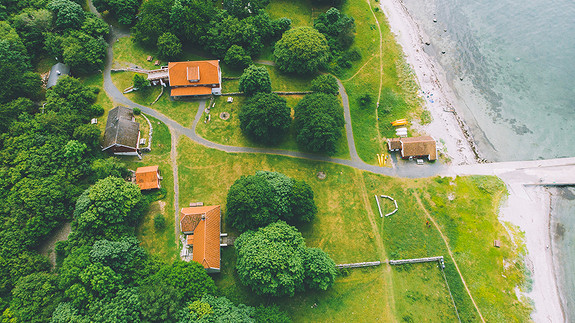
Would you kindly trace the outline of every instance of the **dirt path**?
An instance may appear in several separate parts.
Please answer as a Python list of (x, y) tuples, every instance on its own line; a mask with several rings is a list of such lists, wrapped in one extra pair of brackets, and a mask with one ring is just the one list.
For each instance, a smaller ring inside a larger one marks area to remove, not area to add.
[[(378, 219), (371, 206), (369, 201), (370, 195), (367, 191), (362, 171), (356, 169), (354, 172), (356, 179), (356, 183), (355, 187), (360, 190), (361, 200), (365, 208), (367, 217), (372, 228), (378, 252), (379, 259), (383, 262), (387, 257), (382, 237), (382, 233), (378, 224)], [(391, 267), (388, 265), (384, 265), (384, 269), (385, 276), (383, 282), (382, 291), (385, 291), (388, 306), (384, 307), (387, 311), (387, 313), (382, 313), (382, 317), (391, 318), (395, 318), (395, 300), (393, 292), (393, 285)]]
[(475, 301), (465, 281), (456, 261), (454, 257), (446, 237), (442, 232), (439, 226), (433, 217), (432, 217), (423, 204), (418, 194), (414, 194), (414, 196), (429, 220), (431, 221), (438, 231), (440, 235), (444, 242), (450, 257), (452, 260), (459, 275), (468, 294), (473, 304), (477, 311), (482, 322), (485, 323), (485, 319), (483, 318), (482, 314)]
[(174, 209), (175, 211), (174, 218), (175, 240), (176, 246), (179, 246), (179, 233), (180, 235), (179, 226), (179, 180), (178, 175), (177, 152), (177, 142), (179, 138), (179, 134), (174, 131), (170, 126), (169, 129), (171, 136), (171, 150), (170, 154), (172, 166), (173, 173), (174, 191)]

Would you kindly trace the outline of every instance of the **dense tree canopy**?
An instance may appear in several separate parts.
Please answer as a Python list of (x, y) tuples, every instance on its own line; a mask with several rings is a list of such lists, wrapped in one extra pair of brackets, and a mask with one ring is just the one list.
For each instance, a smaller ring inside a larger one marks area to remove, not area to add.
[(246, 52), (243, 48), (237, 45), (232, 45), (227, 51), (224, 58), (224, 62), (232, 67), (239, 68), (244, 68), (250, 65), (252, 61), (250, 56)]
[(141, 2), (141, 0), (93, 0), (93, 4), (100, 13), (107, 11), (117, 18), (118, 22), (124, 25), (128, 25), (132, 23), (136, 17), (137, 12)]
[(61, 299), (61, 293), (57, 285), (56, 280), (57, 276), (47, 273), (34, 273), (22, 278), (21, 277), (12, 292), (12, 300), (10, 304), (10, 310), (14, 318), (21, 322), (48, 322), (51, 316)]
[(47, 8), (53, 12), (55, 18), (54, 23), (57, 28), (62, 30), (67, 29), (79, 29), (82, 25), (85, 18), (85, 14), (82, 8), (78, 3), (68, 0), (51, 0), (48, 5)]
[(252, 65), (245, 69), (242, 75), (239, 80), (239, 91), (243, 92), (247, 95), (253, 95), (260, 92), (267, 93), (271, 93), (271, 81), (269, 73), (266, 67), (261, 66)]
[(248, 231), (242, 234), (235, 242), (237, 258), (237, 271), (242, 283), (249, 287), (258, 295), (281, 296), (292, 296), (297, 292), (307, 289), (325, 290), (334, 283), (336, 274), (335, 265), (326, 253), (318, 249), (308, 249), (301, 234), (295, 227), (290, 226), (283, 221), (279, 221), (254, 231)]
[(275, 172), (259, 171), (254, 175), (241, 177), (229, 188), (227, 199), (227, 221), (241, 231), (258, 228), (274, 222), (280, 219), (296, 224), (313, 220), (317, 212), (312, 189), (305, 182), (292, 179), (283, 174)]
[(173, 60), (177, 58), (182, 52), (182, 45), (179, 39), (173, 34), (169, 32), (166, 32), (159, 37), (157, 43), (158, 52), (161, 57), (168, 60)]
[(313, 28), (309, 27), (302, 27), (290, 30), (284, 33), (283, 37), (275, 44), (274, 55), (278, 68), (282, 71), (290, 73), (306, 74), (315, 72), (321, 67), (327, 63), (328, 59), (328, 53), (329, 47), (325, 36)]
[(243, 18), (247, 17), (251, 15), (255, 15), (263, 11), (263, 10), (270, 2), (270, 0), (223, 0), (223, 8), (230, 14), (234, 16), (239, 18)]
[(286, 100), (282, 98), (278, 95), (273, 93), (259, 93), (253, 97), (244, 105), (243, 105), (239, 114), (240, 123), (240, 127), (243, 133), (254, 140), (260, 142), (267, 144), (276, 144), (284, 138), (291, 124), (291, 109), (287, 107)]
[(310, 151), (329, 154), (334, 154), (336, 151), (337, 141), (342, 137), (342, 129), (345, 123), (343, 116), (343, 110), (339, 101), (335, 96), (323, 93), (316, 93), (305, 96), (295, 107), (294, 122), (298, 144), (305, 149)]
[(155, 46), (159, 37), (170, 30), (170, 12), (173, 0), (149, 0), (142, 3), (138, 16), (140, 16), (136, 24), (132, 29), (132, 35), (135, 41), (150, 47)]
[(355, 34), (355, 23), (353, 18), (342, 13), (336, 8), (330, 8), (327, 12), (319, 15), (314, 21), (314, 27), (320, 32), (325, 35), (331, 48), (342, 50), (349, 48), (354, 40)]

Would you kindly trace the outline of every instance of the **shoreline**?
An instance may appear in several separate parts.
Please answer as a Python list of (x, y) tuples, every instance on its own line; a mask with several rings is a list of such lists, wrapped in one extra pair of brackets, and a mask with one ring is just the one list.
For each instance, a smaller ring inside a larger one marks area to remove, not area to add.
[[(396, 42), (403, 48), (404, 58), (413, 70), (422, 92), (426, 109), (431, 113), (433, 120), (430, 124), (421, 127), (423, 131), (433, 136), (438, 142), (438, 149), (444, 151), (452, 161), (452, 165), (471, 165), (486, 162), (480, 153), (467, 125), (458, 113), (455, 103), (459, 102), (448, 82), (445, 73), (435, 58), (425, 52), (426, 39), (429, 39), (404, 6), (401, 0), (392, 0), (380, 4), (392, 32), (395, 36)], [(529, 174), (501, 169), (491, 169), (487, 175), (496, 175), (504, 181), (509, 191), (509, 196), (505, 204), (501, 206), (499, 214), (500, 221), (510, 222), (524, 232), (527, 251), (524, 262), (531, 272), (533, 281), (531, 291), (527, 293), (518, 292), (518, 297), (523, 295), (531, 299), (535, 305), (530, 317), (536, 322), (550, 321), (555, 322), (562, 322), (566, 319), (561, 299), (553, 254), (551, 234), (550, 230), (552, 193), (541, 186), (528, 187), (523, 184), (531, 181), (534, 174)]]
[(458, 101), (456, 95), (447, 81), (445, 72), (432, 56), (425, 52), (425, 39), (428, 39), (424, 32), (410, 15), (401, 0), (393, 0), (385, 3), (381, 2), (380, 6), (385, 15), (391, 31), (394, 35), (397, 43), (401, 46), (405, 60), (412, 69), (421, 90), (420, 96), (425, 102), (425, 107), (432, 115), (432, 123), (420, 127), (422, 131), (434, 137), (438, 144), (438, 150), (446, 154), (453, 165), (465, 165), (486, 162), (480, 153), (468, 127), (465, 122), (460, 116), (454, 103)]

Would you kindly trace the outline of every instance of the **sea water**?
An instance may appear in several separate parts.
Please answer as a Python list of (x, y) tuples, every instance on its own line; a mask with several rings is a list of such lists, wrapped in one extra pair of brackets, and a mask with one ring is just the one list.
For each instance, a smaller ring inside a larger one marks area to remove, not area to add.
[[(530, 160), (575, 156), (575, 0), (484, 0), (480, 1), (458, 0), (403, 0), (409, 12), (427, 35), (430, 44), (423, 49), (436, 59), (444, 69), (451, 87), (458, 97), (457, 108), (470, 128), (482, 156), (491, 161)], [(553, 239), (553, 250), (562, 304), (570, 320), (575, 320), (575, 190), (566, 188), (554, 191), (550, 233)]]
[(575, 156), (575, 0), (484, 0), (480, 1), (452, 0), (404, 0), (405, 6), (429, 37), (430, 44), (423, 49), (438, 60), (446, 72), (451, 86), (460, 100), (456, 105), (470, 127), (482, 155), (491, 161), (530, 160)]

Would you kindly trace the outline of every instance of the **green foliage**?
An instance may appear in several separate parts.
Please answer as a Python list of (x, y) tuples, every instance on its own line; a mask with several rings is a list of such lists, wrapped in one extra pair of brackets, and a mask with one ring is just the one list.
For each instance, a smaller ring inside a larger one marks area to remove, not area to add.
[(304, 262), (306, 274), (304, 281), (308, 289), (324, 290), (333, 285), (337, 273), (334, 261), (322, 250), (317, 248), (308, 248), (304, 256)]
[(302, 291), (306, 288), (324, 290), (333, 284), (336, 275), (335, 264), (321, 249), (308, 249), (303, 238), (297, 229), (282, 221), (278, 221), (256, 231), (246, 231), (235, 242), (237, 258), (237, 272), (242, 283), (250, 288), (259, 295), (280, 296), (292, 296), (297, 292)]
[(142, 3), (138, 16), (140, 16), (136, 24), (132, 29), (132, 34), (135, 41), (149, 47), (156, 46), (159, 37), (170, 30), (170, 12), (173, 0), (149, 0)]
[(169, 17), (171, 28), (170, 26), (170, 31), (176, 35), (179, 39), (188, 41), (195, 44), (199, 43), (200, 37), (205, 34), (212, 20), (216, 17), (218, 12), (212, 1), (206, 0), (175, 0), (171, 8)]
[(227, 217), (226, 221), (234, 227), (242, 231), (267, 225), (278, 220), (278, 216), (274, 211), (272, 203), (273, 199), (273, 195), (270, 184), (262, 177), (258, 176), (243, 176), (234, 182), (228, 191), (227, 200)]
[(257, 295), (284, 296), (293, 296), (296, 292), (303, 291), (304, 287), (303, 282), (305, 275), (305, 270), (302, 257), (305, 252), (305, 241), (296, 228), (288, 225), (282, 221), (278, 221), (255, 231), (248, 231), (242, 234), (235, 242), (237, 258), (237, 271), (242, 283), (251, 288)]
[(165, 218), (162, 214), (158, 213), (154, 218), (154, 228), (158, 231), (162, 231), (164, 230), (166, 226), (166, 222)]
[(312, 88), (312, 91), (316, 92), (320, 92), (328, 94), (337, 95), (339, 92), (339, 86), (335, 77), (328, 74), (324, 74), (319, 76), (312, 80), (311, 84)]
[(133, 85), (134, 89), (140, 90), (144, 90), (148, 89), (149, 85), (149, 81), (143, 76), (140, 74), (134, 74), (133, 81)]
[(242, 132), (255, 141), (273, 145), (279, 143), (286, 135), (291, 124), (291, 109), (287, 106), (286, 101), (278, 95), (273, 93), (258, 93), (247, 102), (242, 108), (239, 114), (240, 126)]
[(12, 291), (12, 299), (10, 305), (10, 309), (15, 319), (22, 322), (48, 322), (51, 316), (61, 299), (61, 292), (58, 288), (56, 282), (56, 276), (48, 273), (35, 273), (20, 279)]
[(52, 26), (52, 12), (46, 9), (39, 9), (37, 10), (27, 10), (19, 14), (12, 17), (12, 25), (21, 37), (26, 48), (32, 59), (38, 57), (42, 52), (43, 43), (45, 38), (44, 34), (50, 30)]
[(355, 34), (355, 23), (353, 18), (346, 15), (336, 8), (332, 7), (326, 12), (319, 15), (314, 21), (314, 26), (318, 31), (326, 36), (331, 50), (344, 50), (350, 47), (354, 40)]
[(50, 111), (66, 113), (72, 113), (79, 114), (85, 122), (89, 121), (92, 117), (96, 117), (93, 112), (92, 105), (96, 100), (97, 94), (97, 88), (85, 86), (78, 79), (68, 76), (62, 76), (59, 80), (56, 86), (53, 87), (47, 92), (46, 97), (47, 101), (44, 107), (45, 111)]
[(192, 301), (199, 300), (203, 295), (215, 292), (215, 285), (213, 281), (206, 272), (203, 266), (196, 262), (186, 262), (178, 260), (167, 266), (162, 267), (158, 272), (148, 278), (148, 283), (158, 286), (161, 285), (171, 286), (178, 290), (178, 292), (183, 300)]
[(243, 92), (247, 95), (253, 95), (260, 92), (267, 93), (271, 93), (271, 81), (269, 73), (267, 69), (263, 66), (252, 65), (245, 69), (242, 75), (239, 80), (239, 91)]
[(292, 29), (285, 32), (282, 38), (275, 44), (274, 55), (278, 68), (284, 72), (301, 74), (314, 73), (328, 61), (328, 51), (329, 47), (325, 36), (314, 29), (310, 27), (299, 27), (301, 28)]
[(92, 171), (96, 180), (106, 178), (110, 176), (121, 178), (125, 178), (128, 174), (128, 170), (125, 164), (120, 161), (117, 157), (109, 157), (105, 159), (100, 159), (94, 160), (91, 166)]
[(176, 315), (183, 304), (182, 297), (177, 289), (170, 285), (166, 285), (162, 284), (158, 285), (151, 284), (147, 284), (139, 288), (139, 298), (142, 310), (142, 320), (145, 322), (159, 323), (176, 321)]
[(71, 31), (67, 37), (61, 39), (61, 56), (65, 64), (69, 65), (74, 72), (80, 74), (88, 74), (103, 68), (107, 49), (107, 44), (102, 36), (95, 38), (85, 33), (78, 31)]
[(137, 262), (140, 262), (145, 256), (144, 252), (139, 246), (139, 241), (134, 237), (124, 237), (119, 241), (100, 240), (95, 242), (90, 252), (90, 257), (93, 262), (97, 262), (109, 267), (119, 273), (123, 273), (130, 268), (133, 268), (137, 266)]
[(368, 108), (373, 107), (373, 100), (372, 96), (368, 93), (366, 93), (358, 97), (358, 103), (360, 107), (365, 109)]
[(139, 301), (137, 291), (134, 289), (121, 289), (115, 296), (98, 300), (98, 301), (90, 305), (89, 310), (89, 321), (94, 322), (112, 323), (121, 322), (140, 322), (140, 315), (141, 305)]
[(311, 187), (303, 181), (294, 180), (280, 173), (263, 171), (259, 171), (254, 175), (241, 177), (229, 188), (227, 199), (227, 221), (241, 231), (265, 226), (280, 219), (294, 223), (310, 222), (317, 212)]
[(94, 151), (99, 148), (99, 139), (101, 134), (100, 130), (96, 125), (88, 124), (82, 124), (74, 129), (73, 136), (74, 139), (87, 145), (90, 150)]
[(81, 31), (92, 37), (96, 38), (100, 37), (104, 37), (108, 35), (110, 31), (109, 25), (102, 19), (92, 13), (86, 13), (86, 17), (82, 26)]
[(252, 63), (252, 59), (246, 52), (243, 48), (237, 45), (232, 45), (227, 51), (224, 58), (224, 61), (226, 64), (236, 68), (244, 68), (248, 66)]
[(0, 132), (7, 132), (12, 123), (22, 114), (30, 114), (38, 108), (31, 100), (24, 98), (19, 98), (17, 99), (5, 104), (0, 104)]
[(100, 13), (107, 11), (117, 18), (119, 23), (125, 25), (130, 25), (135, 18), (139, 7), (141, 2), (140, 0), (94, 0), (93, 4)]
[(70, 240), (78, 240), (78, 242), (87, 242), (94, 241), (100, 238), (106, 238), (117, 239), (125, 233), (133, 231), (133, 227), (137, 222), (145, 209), (146, 203), (137, 185), (123, 181), (123, 179), (115, 177), (108, 177), (99, 181), (84, 192), (78, 199), (74, 213), (73, 231)]
[(51, 0), (48, 5), (47, 8), (53, 12), (55, 17), (54, 23), (56, 27), (62, 30), (67, 29), (77, 29), (81, 27), (84, 20), (85, 16), (84, 12), (82, 8), (79, 4), (69, 0)]
[(166, 32), (159, 37), (157, 41), (157, 46), (159, 53), (160, 57), (170, 60), (177, 58), (182, 52), (182, 45), (180, 41), (177, 36), (176, 36), (170, 32)]
[(198, 300), (193, 302), (188, 305), (188, 309), (190, 310), (190, 314), (198, 320), (201, 320), (203, 317), (211, 315), (213, 312), (213, 308), (207, 302), (203, 302), (203, 301)]
[(141, 114), (141, 109), (136, 107), (136, 108), (133, 109), (133, 114), (136, 115), (136, 116)]
[(215, 322), (255, 322), (252, 317), (254, 311), (253, 307), (247, 306), (243, 304), (236, 306), (230, 300), (225, 297), (217, 297), (210, 295), (204, 295), (200, 301), (196, 301), (189, 303), (188, 308), (189, 312), (183, 314), (180, 322), (196, 322), (200, 323)]
[(335, 6), (339, 6), (343, 5), (344, 2), (345, 4), (345, 0), (313, 0), (314, 1), (311, 1), (317, 5), (327, 6), (328, 5)]
[(261, 305), (255, 308), (255, 311), (253, 317), (257, 323), (291, 323), (292, 321), (288, 315), (280, 310), (278, 306), (274, 304), (270, 306), (265, 306)]
[(224, 0), (222, 7), (230, 14), (234, 16), (239, 18), (243, 18), (263, 12), (264, 8), (270, 3), (270, 0)]
[(296, 140), (301, 147), (309, 151), (330, 154), (334, 154), (336, 150), (337, 141), (342, 137), (342, 129), (345, 123), (343, 116), (343, 110), (340, 103), (335, 96), (322, 93), (315, 93), (306, 96), (295, 106), (294, 123), (296, 131)]

